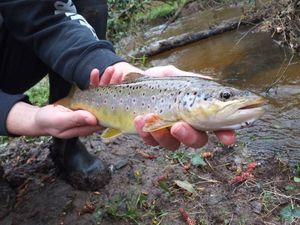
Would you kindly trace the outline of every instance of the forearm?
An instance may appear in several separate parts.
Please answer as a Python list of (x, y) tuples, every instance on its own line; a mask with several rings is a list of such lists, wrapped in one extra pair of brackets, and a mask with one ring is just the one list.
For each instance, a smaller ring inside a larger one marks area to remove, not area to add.
[(17, 102), (11, 109), (8, 115), (6, 123), (6, 127), (9, 133), (13, 135), (37, 136), (42, 135), (48, 135), (38, 127), (35, 120), (36, 115), (39, 109), (39, 107), (30, 105), (30, 104), (23, 102)]

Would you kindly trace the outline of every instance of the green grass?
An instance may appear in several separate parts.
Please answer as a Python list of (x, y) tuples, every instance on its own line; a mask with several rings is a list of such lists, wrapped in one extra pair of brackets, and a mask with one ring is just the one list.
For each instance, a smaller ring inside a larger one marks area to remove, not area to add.
[(177, 4), (176, 4), (163, 3), (159, 5), (151, 8), (149, 10), (144, 13), (138, 13), (137, 16), (138, 20), (141, 21), (151, 21), (160, 18), (172, 16), (176, 11), (177, 7)]
[(29, 98), (30, 102), (34, 105), (40, 106), (44, 106), (47, 103), (49, 95), (49, 83), (48, 78), (44, 78), (37, 84), (27, 91), (25, 94), (29, 96)]

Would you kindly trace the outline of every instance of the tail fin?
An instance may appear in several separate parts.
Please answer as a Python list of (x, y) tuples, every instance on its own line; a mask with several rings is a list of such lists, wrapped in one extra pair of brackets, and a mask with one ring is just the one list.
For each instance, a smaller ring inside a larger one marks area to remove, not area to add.
[(68, 95), (65, 97), (59, 100), (54, 103), (56, 105), (61, 105), (65, 107), (70, 108), (71, 106), (71, 99), (74, 94), (75, 90), (76, 92), (77, 87), (74, 85), (73, 85)]

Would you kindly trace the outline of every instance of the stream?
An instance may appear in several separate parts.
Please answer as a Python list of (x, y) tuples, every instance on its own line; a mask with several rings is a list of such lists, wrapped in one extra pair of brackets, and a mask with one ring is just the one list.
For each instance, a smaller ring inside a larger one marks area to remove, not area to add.
[[(292, 54), (291, 50), (279, 46), (275, 41), (271, 39), (269, 33), (253, 33), (251, 30), (243, 28), (232, 31), (164, 52), (158, 55), (149, 58), (148, 62), (153, 66), (173, 64), (181, 69), (198, 73), (203, 73), (219, 80), (220, 83), (227, 84), (242, 89), (246, 89), (264, 96), (269, 100), (265, 115), (259, 120), (255, 122), (253, 126), (246, 129), (242, 129), (237, 132), (238, 142), (243, 144), (243, 153), (252, 158), (258, 160), (277, 158), (291, 164), (300, 163), (300, 157), (300, 57)], [(275, 86), (271, 85), (275, 82)], [(280, 78), (278, 82), (275, 81)]]

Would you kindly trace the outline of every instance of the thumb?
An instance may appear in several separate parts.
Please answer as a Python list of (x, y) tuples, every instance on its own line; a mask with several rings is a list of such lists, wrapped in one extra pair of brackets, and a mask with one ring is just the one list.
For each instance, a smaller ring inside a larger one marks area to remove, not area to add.
[(79, 111), (70, 111), (61, 113), (59, 114), (57, 119), (56, 122), (62, 129), (69, 129), (75, 127), (85, 126), (89, 125), (93, 126), (98, 124), (96, 117), (90, 113), (86, 111), (82, 110), (77, 110)]

